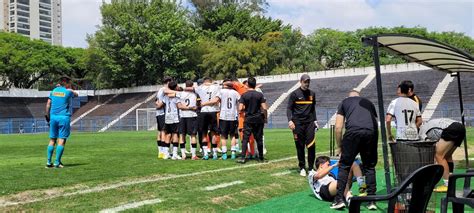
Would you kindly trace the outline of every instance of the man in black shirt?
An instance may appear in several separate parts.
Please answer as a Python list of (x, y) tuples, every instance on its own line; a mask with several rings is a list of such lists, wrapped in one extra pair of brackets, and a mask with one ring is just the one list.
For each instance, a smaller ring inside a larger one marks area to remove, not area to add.
[[(338, 107), (336, 119), (335, 130), (336, 141), (339, 147), (340, 152), (339, 169), (337, 187), (337, 193), (334, 201), (331, 205), (331, 209), (340, 209), (345, 207), (344, 197), (343, 195), (348, 179), (348, 174), (357, 154), (360, 153), (362, 160), (362, 171), (366, 177), (367, 191), (367, 195), (375, 195), (376, 190), (375, 167), (377, 160), (377, 150), (378, 126), (376, 112), (375, 108), (372, 102), (365, 98), (359, 97), (359, 92), (354, 90), (349, 93), (349, 97), (345, 98)], [(372, 201), (367, 207), (371, 210), (378, 209)], [(342, 138), (342, 131), (345, 125), (346, 130)]]
[(318, 127), (315, 109), (315, 93), (309, 89), (310, 81), (309, 75), (305, 74), (301, 76), (300, 81), (301, 86), (290, 94), (287, 109), (287, 116), (289, 124), (289, 127), (293, 132), (297, 153), (299, 163), (300, 173), (301, 176), (306, 176), (305, 165), (305, 145), (308, 150), (308, 171), (312, 170), (315, 162), (315, 131)]
[(245, 164), (246, 160), (245, 156), (247, 151), (247, 147), (250, 135), (253, 134), (257, 144), (258, 154), (259, 152), (258, 162), (264, 162), (263, 151), (263, 131), (264, 125), (267, 121), (267, 109), (266, 100), (262, 93), (255, 91), (256, 83), (256, 78), (250, 77), (247, 82), (248, 87), (248, 91), (242, 95), (239, 101), (239, 111), (245, 111), (244, 125), (243, 134), (241, 158), (236, 162)]

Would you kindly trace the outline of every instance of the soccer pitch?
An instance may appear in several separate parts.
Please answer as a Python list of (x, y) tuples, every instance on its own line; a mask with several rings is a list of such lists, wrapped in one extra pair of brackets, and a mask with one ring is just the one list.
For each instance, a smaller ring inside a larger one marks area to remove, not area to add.
[[(48, 139), (46, 134), (30, 135), (0, 135), (0, 211), (79, 211), (124, 210), (140, 212), (147, 211), (196, 212), (220, 212), (241, 209), (255, 205), (271, 199), (301, 193), (311, 196), (306, 179), (298, 175), (296, 153), (291, 132), (285, 129), (266, 129), (265, 140), (268, 151), (266, 157), (270, 162), (261, 164), (251, 161), (244, 165), (237, 164), (232, 160), (185, 161), (157, 160), (156, 141), (156, 132), (127, 132), (81, 133), (73, 132), (67, 143), (63, 159), (65, 169), (44, 169), (46, 149)], [(329, 153), (329, 130), (323, 129), (316, 134), (317, 146), (316, 144), (317, 155)], [(468, 128), (468, 140), (473, 146), (474, 134), (473, 128)], [(329, 212), (329, 203), (314, 200), (315, 205), (321, 205)], [(305, 206), (294, 206), (296, 211), (303, 210)], [(383, 157), (379, 157), (378, 167), (382, 167)], [(277, 209), (266, 209), (271, 212)], [(378, 182), (380, 186), (385, 182)]]

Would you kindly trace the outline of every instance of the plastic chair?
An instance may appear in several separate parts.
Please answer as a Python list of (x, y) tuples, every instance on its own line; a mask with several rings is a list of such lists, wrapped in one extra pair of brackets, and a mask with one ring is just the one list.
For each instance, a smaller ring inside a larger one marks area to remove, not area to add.
[(401, 183), (399, 187), (393, 189), (391, 193), (384, 195), (374, 195), (362, 197), (353, 197), (350, 202), (349, 211), (351, 213), (356, 213), (360, 212), (360, 207), (362, 202), (381, 201), (389, 201), (388, 212), (393, 212), (394, 210), (396, 200), (398, 195), (405, 192), (405, 189), (412, 183), (411, 194), (411, 199), (409, 203), (408, 213), (416, 213), (425, 212), (432, 193), (435, 186), (441, 178), (443, 173), (443, 167), (440, 165), (431, 164), (422, 167), (418, 169), (411, 174)]
[[(472, 208), (474, 208), (474, 191), (471, 187), (470, 183), (471, 181), (471, 177), (474, 177), (474, 169), (468, 169), (466, 173), (460, 174), (454, 174), (450, 175), (448, 185), (448, 190), (445, 198), (442, 198), (441, 203), (441, 213), (446, 213), (449, 202), (452, 202), (453, 210), (454, 213), (460, 213), (464, 212), (464, 205), (468, 205)], [(456, 180), (464, 177), (464, 184), (462, 194), (460, 197), (456, 196)]]

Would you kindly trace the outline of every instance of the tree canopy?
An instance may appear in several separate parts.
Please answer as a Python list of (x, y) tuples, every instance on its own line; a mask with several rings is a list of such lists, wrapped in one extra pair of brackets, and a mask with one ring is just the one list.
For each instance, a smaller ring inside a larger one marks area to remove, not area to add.
[[(362, 45), (361, 40), (363, 36), (385, 33), (399, 33), (422, 36), (446, 43), (469, 53), (474, 53), (474, 40), (465, 34), (456, 32), (430, 32), (424, 27), (372, 27), (350, 31), (341, 31), (327, 28), (317, 29), (308, 35), (304, 35), (301, 30), (285, 24), (280, 20), (265, 16), (265, 10), (268, 5), (265, 0), (225, 0), (221, 1), (191, 0), (185, 5), (182, 1), (156, 0), (113, 0), (109, 3), (103, 3), (101, 7), (102, 21), (95, 33), (87, 36), (88, 48), (67, 48), (51, 45), (39, 40), (31, 40), (20, 35), (0, 32), (0, 88), (18, 87), (23, 88), (50, 88), (55, 79), (64, 74), (74, 78), (81, 88), (114, 88), (158, 84), (164, 76), (172, 76), (181, 82), (187, 79), (195, 80), (205, 76), (220, 79), (227, 77), (241, 77), (314, 71), (343, 68), (373, 66), (372, 49)], [(405, 63), (405, 60), (381, 50), (380, 55), (381, 64)]]

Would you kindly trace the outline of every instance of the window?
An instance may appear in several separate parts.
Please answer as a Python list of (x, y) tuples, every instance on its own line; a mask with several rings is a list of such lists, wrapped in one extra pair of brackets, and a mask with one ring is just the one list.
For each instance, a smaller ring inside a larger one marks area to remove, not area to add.
[(14, 0), (10, 0), (10, 3), (14, 3)]
[(28, 24), (18, 23), (18, 25), (17, 25), (19, 29), (21, 28), (22, 29), (26, 29), (27, 31), (30, 27)]
[(17, 32), (18, 33), (25, 35), (29, 35), (28, 36), (30, 35), (30, 32), (31, 31), (27, 30), (18, 29)]
[(40, 21), (40, 26), (49, 27), (51, 27), (51, 23)]
[(10, 15), (14, 15), (14, 11), (12, 9), (10, 12)]
[(10, 27), (13, 28), (15, 27), (15, 23), (10, 23)]
[(29, 5), (29, 0), (17, 0), (17, 4), (18, 3), (26, 5)]
[(21, 11), (18, 10), (17, 13), (18, 17), (19, 16), (29, 17), (29, 13)]
[(19, 16), (18, 18), (18, 22), (20, 22), (29, 23), (29, 19), (22, 17)]
[(45, 4), (41, 4), (40, 2), (39, 7), (41, 9), (50, 10), (51, 8), (51, 6)]
[(21, 10), (29, 12), (29, 7), (21, 5), (17, 5), (17, 8)]
[(40, 0), (41, 3), (51, 4), (51, 0)]
[(51, 33), (51, 29), (46, 28), (42, 27), (40, 27), (40, 32), (44, 32)]
[(46, 15), (50, 15), (51, 14), (50, 11), (40, 10), (42, 9), (39, 10), (40, 14)]
[(50, 35), (52, 34), (40, 33), (40, 37), (43, 38), (47, 38), (51, 39), (52, 36)]
[(44, 16), (40, 15), (40, 20), (44, 21), (48, 21), (51, 22), (51, 17)]

